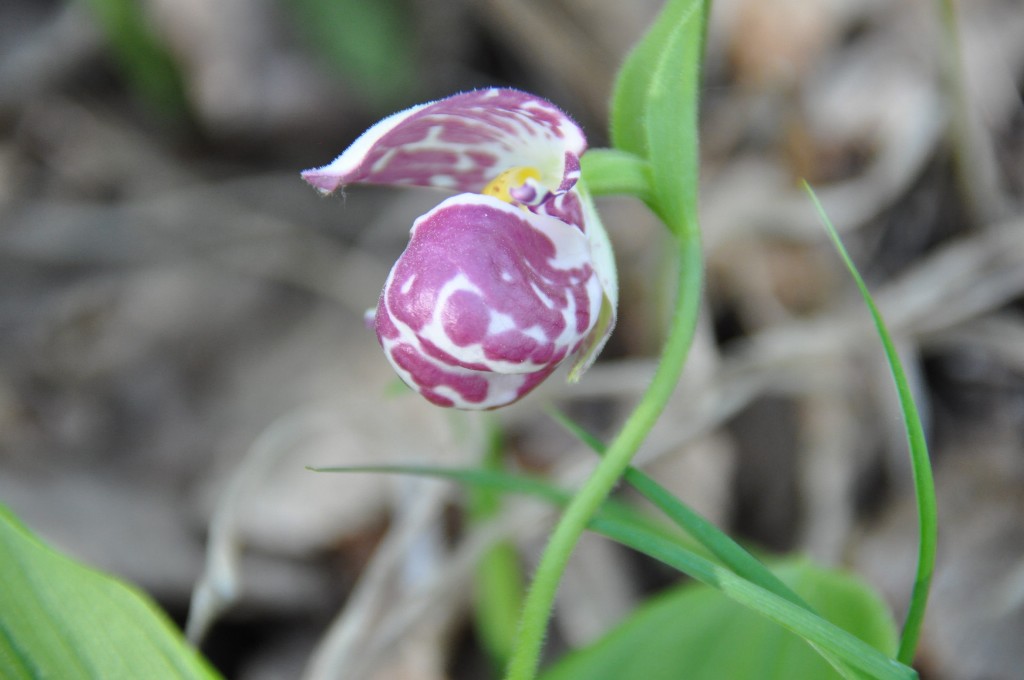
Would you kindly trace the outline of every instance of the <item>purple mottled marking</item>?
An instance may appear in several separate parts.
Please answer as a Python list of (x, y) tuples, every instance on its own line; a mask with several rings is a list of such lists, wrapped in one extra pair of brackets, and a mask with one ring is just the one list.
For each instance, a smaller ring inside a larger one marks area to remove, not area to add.
[(531, 209), (536, 213), (554, 217), (568, 224), (576, 226), (582, 231), (586, 231), (582, 207), (578, 194), (574, 191), (551, 194), (537, 206)]
[(419, 388), (419, 393), (430, 402), (438, 406), (448, 408), (456, 405), (453, 400), (438, 393), (428, 388)]
[(454, 344), (463, 347), (481, 342), (487, 334), (489, 322), (490, 312), (485, 301), (476, 293), (461, 290), (454, 293), (448, 300), (444, 308), (441, 312), (444, 331)]
[(545, 364), (551, 361), (555, 353), (555, 345), (549, 342), (543, 343), (517, 330), (508, 330), (497, 334), (489, 336), (483, 340), (482, 345), (487, 357), (492, 360), (496, 359), (523, 362), (531, 362), (537, 364)]
[[(517, 328), (524, 330), (536, 326), (549, 340), (558, 337), (565, 330), (566, 322), (563, 312), (568, 307), (570, 294), (575, 301), (588, 300), (586, 282), (594, 274), (588, 264), (577, 269), (557, 270), (549, 262), (555, 255), (555, 247), (550, 239), (517, 214), (479, 204), (457, 204), (437, 209), (417, 223), (411, 242), (395, 267), (393, 278), (385, 294), (387, 308), (396, 320), (419, 332), (432, 320), (444, 284), (462, 273), (480, 292), (485, 308), (511, 317)], [(589, 320), (589, 305), (584, 304), (575, 312), (578, 326), (581, 314)], [(534, 289), (534, 285), (550, 302), (551, 307)], [(479, 321), (474, 315), (472, 335)], [(514, 352), (508, 361), (519, 361)], [(457, 325), (452, 319), (447, 326)]]
[(575, 159), (578, 173), (578, 158), (586, 148), (585, 136), (573, 120), (548, 101), (514, 89), (489, 89), (469, 92), (442, 99), (402, 115), (382, 121), (379, 133), (372, 128), (332, 165), (303, 172), (303, 178), (322, 190), (331, 191), (350, 183), (405, 184), (441, 187), (463, 192), (479, 192), (501, 171), (515, 165), (549, 167), (553, 156), (564, 156), (566, 165), (563, 174), (572, 172), (569, 158)]
[[(374, 327), (380, 340), (394, 340), (400, 337), (400, 332), (389, 315), (379, 311), (375, 314), (374, 321)], [(383, 307), (383, 298), (379, 304), (381, 310)]]
[[(467, 151), (464, 155), (474, 163), (482, 168), (489, 170), (497, 164), (497, 158), (492, 154), (484, 152)], [(491, 176), (489, 172), (487, 176)]]
[(566, 151), (564, 155), (564, 167), (562, 183), (558, 188), (558, 192), (567, 192), (575, 186), (581, 175), (581, 168), (579, 155), (570, 151)]
[(378, 338), (405, 380), (434, 403), (452, 402), (461, 408), (495, 408), (516, 400), (538, 384), (578, 347), (593, 327), (602, 290), (592, 267), (587, 240), (575, 227), (546, 216), (537, 215), (491, 197), (465, 194), (450, 198), (415, 223), (409, 245), (392, 270), (378, 306)]
[(518, 388), (515, 399), (518, 400), (530, 392), (554, 372), (557, 367), (557, 362), (546, 369), (532, 373), (527, 375), (522, 385)]
[(467, 403), (480, 403), (487, 397), (488, 387), (486, 379), (481, 375), (475, 375), (465, 372), (457, 373), (453, 371), (447, 371), (421, 356), (412, 345), (401, 343), (391, 349), (391, 355), (396, 365), (409, 372), (419, 387), (431, 390), (440, 386), (446, 386), (457, 392)]
[(426, 356), (431, 357), (449, 366), (463, 368), (468, 370), (485, 372), (491, 370), (486, 364), (475, 362), (467, 362), (443, 350), (427, 339), (419, 335), (416, 340)]
[(585, 292), (575, 288), (572, 292), (576, 305), (576, 335), (584, 335), (593, 325), (595, 319), (592, 319), (589, 311), (589, 297)]

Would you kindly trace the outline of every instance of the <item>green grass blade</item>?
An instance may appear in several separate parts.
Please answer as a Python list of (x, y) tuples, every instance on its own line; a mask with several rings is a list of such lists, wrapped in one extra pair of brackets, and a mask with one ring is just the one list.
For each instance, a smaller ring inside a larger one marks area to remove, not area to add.
[(313, 472), (330, 473), (361, 473), (402, 474), (446, 479), (474, 487), (487, 488), (504, 492), (532, 496), (556, 505), (564, 505), (571, 497), (571, 493), (543, 480), (513, 474), (499, 470), (409, 464), (405, 465), (334, 466), (328, 467), (309, 467)]
[[(777, 622), (807, 640), (846, 677), (864, 677), (899, 680), (916, 676), (903, 673), (900, 666), (878, 651), (806, 609), (806, 605), (797, 604), (741, 577), (697, 552), (702, 546), (690, 544), (658, 523), (622, 503), (608, 500), (588, 525), (591, 529), (678, 569), (723, 591), (726, 595)], [(309, 468), (318, 472), (409, 474), (452, 480), (474, 487), (527, 495), (564, 507), (571, 501), (572, 494), (545, 481), (497, 470), (420, 465), (382, 465)], [(850, 661), (850, 655), (859, 655), (862, 660)], [(791, 621), (794, 609), (801, 613)], [(780, 608), (779, 601), (787, 605)]]
[[(720, 591), (696, 581), (666, 589), (648, 598), (600, 638), (564, 655), (542, 674), (542, 680), (705, 680), (835, 680), (838, 676), (806, 641), (761, 615), (722, 595)], [(774, 564), (774, 569), (787, 584), (826, 615), (829, 620), (878, 650), (895, 652), (898, 634), (887, 605), (871, 588), (854, 576), (835, 570), (823, 568), (802, 557)], [(857, 678), (871, 677), (866, 673), (858, 673)]]
[(898, 394), (907, 436), (919, 515), (919, 551), (916, 577), (901, 637), (898, 659), (907, 665), (912, 662), (919, 639), (935, 564), (938, 526), (935, 488), (925, 434), (906, 375), (894, 344), (882, 317), (867, 287), (813, 190), (805, 181), (804, 186), (841, 258), (855, 282), (865, 303), (871, 314), (884, 349)]
[(592, 523), (592, 529), (667, 564), (720, 591), (728, 597), (775, 622), (806, 640), (820, 650), (824, 650), (858, 672), (878, 680), (909, 680), (918, 677), (914, 670), (896, 661), (844, 630), (800, 606), (765, 589), (675, 544), (636, 528), (606, 517), (597, 517)]
[[(688, 506), (644, 472), (631, 466), (624, 475), (624, 479), (672, 521), (691, 536), (706, 550), (739, 576), (813, 613), (813, 609), (759, 560), (717, 527)], [(601, 441), (558, 410), (552, 408), (547, 411), (552, 418), (599, 455), (603, 455), (605, 447)], [(819, 650), (845, 678), (858, 678), (858, 674), (826, 651)]]
[(548, 405), (545, 409), (546, 413), (559, 425), (591, 450), (599, 455), (604, 455), (607, 446), (596, 436), (570, 418), (567, 414), (552, 405)]
[[(366, 466), (309, 467), (314, 472), (405, 474), (451, 480), (475, 488), (529, 496), (563, 508), (569, 504), (573, 497), (573, 493), (544, 480), (494, 469), (420, 465), (378, 465)], [(692, 550), (702, 549), (687, 537), (681, 535), (671, 527), (649, 517), (626, 504), (612, 500), (607, 500), (597, 514), (641, 529)]]
[[(733, 570), (736, 574), (796, 604), (811, 609), (802, 599), (779, 579), (759, 560), (712, 523), (688, 506), (647, 474), (631, 466), (624, 476), (625, 480), (671, 520), (695, 539), (726, 566)], [(602, 442), (570, 419), (564, 414), (554, 409), (549, 409), (549, 413), (556, 421), (598, 454), (603, 455), (605, 447)]]

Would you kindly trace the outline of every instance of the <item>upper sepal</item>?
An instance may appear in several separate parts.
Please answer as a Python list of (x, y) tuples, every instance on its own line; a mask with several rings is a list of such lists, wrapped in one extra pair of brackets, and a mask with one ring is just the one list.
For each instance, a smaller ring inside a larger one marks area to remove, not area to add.
[(515, 166), (531, 166), (539, 171), (541, 184), (551, 190), (559, 189), (568, 175), (578, 171), (578, 159), (587, 146), (583, 132), (569, 116), (545, 99), (515, 89), (492, 88), (468, 92), (410, 108), (381, 120), (362, 135), (343, 153), (328, 165), (303, 172), (301, 177), (325, 194), (352, 183), (396, 184), (434, 187), (462, 192), (478, 193), (503, 170)]

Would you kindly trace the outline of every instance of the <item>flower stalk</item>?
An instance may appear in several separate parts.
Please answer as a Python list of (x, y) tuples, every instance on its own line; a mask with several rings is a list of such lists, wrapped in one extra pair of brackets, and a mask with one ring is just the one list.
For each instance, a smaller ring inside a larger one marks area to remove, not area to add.
[(699, 310), (703, 272), (699, 231), (695, 229), (683, 229), (676, 241), (680, 266), (677, 282), (677, 292), (670, 333), (665, 343), (653, 378), (641, 400), (584, 485), (575, 495), (552, 534), (534, 575), (531, 587), (526, 598), (512, 658), (506, 676), (507, 680), (529, 680), (535, 676), (549, 617), (560, 580), (576, 543), (594, 514), (618, 482), (670, 399), (680, 376), (695, 333), (695, 320)]

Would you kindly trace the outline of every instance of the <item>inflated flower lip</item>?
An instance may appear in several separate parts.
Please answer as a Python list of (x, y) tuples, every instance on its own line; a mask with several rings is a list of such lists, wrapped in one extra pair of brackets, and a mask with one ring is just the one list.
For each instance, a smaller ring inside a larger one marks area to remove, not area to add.
[(374, 326), (386, 356), (401, 378), (434, 404), (467, 409), (489, 409), (509, 404), (524, 396), (565, 361), (572, 361), (571, 380), (577, 379), (601, 350), (614, 324), (617, 287), (610, 245), (588, 196), (579, 184), (579, 159), (587, 147), (583, 132), (566, 114), (546, 100), (516, 90), (496, 88), (465, 93), (407, 109), (375, 124), (329, 165), (303, 172), (302, 177), (324, 194), (353, 183), (427, 186), (459, 192), (414, 222), (409, 244), (389, 275), (376, 310)]

